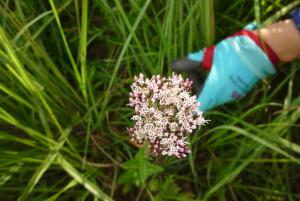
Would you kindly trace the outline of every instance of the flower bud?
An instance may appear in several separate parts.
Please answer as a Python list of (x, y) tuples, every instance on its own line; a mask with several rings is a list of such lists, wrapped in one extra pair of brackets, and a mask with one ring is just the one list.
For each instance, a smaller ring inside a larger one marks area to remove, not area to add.
[(138, 105), (136, 105), (135, 108), (136, 113), (138, 113), (140, 110), (140, 106)]

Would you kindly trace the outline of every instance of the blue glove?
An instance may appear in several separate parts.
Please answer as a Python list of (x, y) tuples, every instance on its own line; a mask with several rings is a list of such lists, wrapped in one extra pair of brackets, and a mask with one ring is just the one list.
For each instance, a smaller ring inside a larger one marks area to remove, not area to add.
[[(215, 107), (231, 101), (245, 96), (255, 84), (259, 80), (263, 79), (268, 76), (275, 74), (276, 71), (274, 67), (278, 61), (277, 57), (270, 47), (251, 31), (245, 29), (220, 42), (215, 46), (209, 47), (194, 53), (189, 54), (186, 58), (173, 62), (171, 66), (174, 71), (183, 71), (187, 72), (195, 83), (196, 93), (200, 92), (197, 100), (201, 103), (200, 110), (205, 111), (209, 110)], [(199, 78), (199, 73), (198, 71), (201, 64), (204, 69), (211, 70), (200, 93), (201, 80)], [(246, 28), (253, 27), (252, 23)]]

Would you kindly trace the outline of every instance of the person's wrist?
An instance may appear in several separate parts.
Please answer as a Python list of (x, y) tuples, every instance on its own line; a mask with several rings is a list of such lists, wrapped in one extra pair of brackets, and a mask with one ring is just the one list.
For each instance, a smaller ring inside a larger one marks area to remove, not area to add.
[(287, 20), (281, 21), (254, 31), (253, 32), (261, 37), (265, 43), (266, 42), (269, 45), (276, 54), (281, 62), (289, 62), (299, 57), (300, 55), (300, 35), (293, 21), (294, 20), (289, 19)]

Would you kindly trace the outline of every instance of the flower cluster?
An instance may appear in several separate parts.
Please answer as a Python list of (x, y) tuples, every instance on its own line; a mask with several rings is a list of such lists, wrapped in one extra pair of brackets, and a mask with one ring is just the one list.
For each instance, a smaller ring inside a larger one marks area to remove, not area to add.
[(135, 109), (135, 114), (132, 118), (134, 125), (128, 129), (132, 141), (137, 144), (141, 144), (146, 141), (149, 142), (149, 147), (153, 155), (173, 155), (179, 158), (186, 157), (190, 150), (187, 144), (186, 137), (190, 134), (199, 126), (204, 124), (208, 121), (203, 118), (202, 113), (199, 109), (199, 104), (196, 99), (196, 96), (190, 96), (192, 81), (185, 79), (180, 75), (173, 74), (172, 76), (167, 78), (158, 75), (150, 77), (152, 79), (145, 78), (143, 74), (138, 75), (140, 76), (134, 78), (134, 82), (131, 86), (132, 92), (130, 92), (129, 106), (134, 107)]

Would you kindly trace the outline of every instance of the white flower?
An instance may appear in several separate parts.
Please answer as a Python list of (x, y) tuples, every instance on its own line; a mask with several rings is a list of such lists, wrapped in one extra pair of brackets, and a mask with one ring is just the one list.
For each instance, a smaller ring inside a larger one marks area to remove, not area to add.
[(171, 122), (169, 126), (170, 130), (173, 132), (177, 131), (178, 128), (178, 124), (175, 122)]
[(169, 156), (173, 155), (179, 158), (182, 157), (186, 157), (190, 150), (187, 145), (188, 143), (186, 140), (187, 136), (195, 130), (199, 126), (208, 122), (202, 117), (202, 112), (198, 110), (200, 103), (197, 102), (196, 96), (190, 96), (192, 82), (188, 80), (184, 80), (182, 76), (174, 74), (168, 78), (160, 77), (159, 75), (150, 77), (152, 79), (145, 78), (143, 74), (138, 75), (140, 76), (135, 77), (134, 82), (131, 86), (130, 96), (128, 105), (135, 108), (136, 114), (131, 118), (134, 122), (134, 126), (128, 129), (132, 140), (138, 143), (142, 143), (146, 141), (150, 142), (150, 148), (153, 154), (169, 155)]

